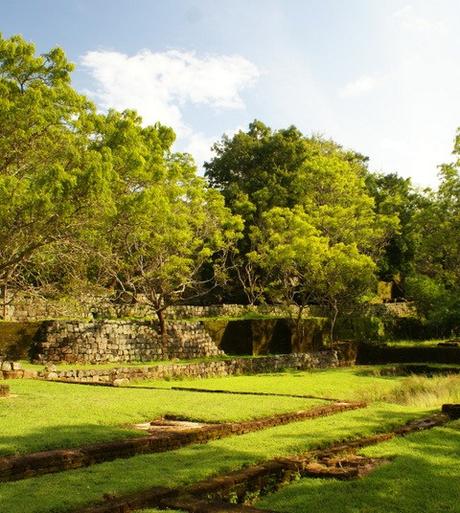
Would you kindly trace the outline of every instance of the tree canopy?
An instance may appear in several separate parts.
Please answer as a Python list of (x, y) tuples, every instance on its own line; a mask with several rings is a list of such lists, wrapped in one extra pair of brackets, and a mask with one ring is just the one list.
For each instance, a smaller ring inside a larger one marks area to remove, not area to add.
[(174, 151), (175, 131), (159, 123), (147, 127), (135, 110), (98, 112), (95, 105), (71, 86), (73, 66), (59, 47), (37, 56), (34, 45), (20, 36), (0, 39), (0, 283), (5, 311), (8, 289), (51, 287), (61, 290), (78, 281), (84, 287), (100, 287), (111, 292), (114, 301), (143, 301), (158, 318), (161, 331), (165, 331), (164, 309), (173, 304), (201, 297), (215, 289), (222, 300), (244, 299), (252, 304), (268, 302), (296, 306), (300, 312), (311, 303), (329, 309), (332, 339), (336, 316), (371, 300), (376, 290), (376, 278), (398, 282), (398, 296), (414, 300), (427, 321), (459, 331), (460, 251), (460, 132), (456, 137), (453, 162), (441, 166), (439, 190), (417, 190), (410, 181), (397, 175), (370, 172), (365, 156), (319, 136), (305, 136), (295, 126), (274, 130), (257, 120), (231, 137), (225, 135), (213, 145), (214, 157), (204, 165), (205, 177), (200, 176), (191, 155)]

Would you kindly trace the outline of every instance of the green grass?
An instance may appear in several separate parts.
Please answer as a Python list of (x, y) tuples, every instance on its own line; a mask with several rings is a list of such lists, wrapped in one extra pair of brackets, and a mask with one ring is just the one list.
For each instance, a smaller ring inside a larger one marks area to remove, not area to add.
[[(391, 341), (385, 342), (388, 346), (401, 347), (432, 347), (437, 346), (438, 343), (443, 343), (451, 341), (453, 339), (432, 339), (428, 340), (405, 340)], [(454, 339), (457, 340), (459, 339)]]
[(234, 421), (311, 408), (322, 401), (290, 398), (255, 397), (221, 396), (205, 397), (202, 393), (184, 392), (168, 390), (148, 390), (78, 385), (30, 380), (8, 380), (12, 397), (0, 399), (0, 455), (66, 447), (142, 435), (144, 433), (129, 427), (133, 424), (152, 420), (166, 414), (178, 415), (208, 421)]
[(314, 395), (322, 397), (329, 397), (343, 399), (360, 399), (365, 391), (371, 389), (387, 392), (396, 386), (404, 378), (398, 377), (373, 375), (373, 367), (355, 367), (351, 368), (304, 371), (299, 372), (291, 371), (281, 373), (201, 379), (188, 379), (172, 381), (162, 381), (158, 380), (133, 382), (131, 386), (159, 386), (168, 388), (173, 386), (186, 387), (194, 387), (202, 389), (214, 389), (236, 391), (294, 394)]
[(1, 510), (10, 513), (57, 513), (71, 510), (102, 499), (103, 494), (123, 495), (155, 486), (173, 487), (197, 481), (212, 475), (228, 472), (235, 469), (279, 456), (295, 454), (339, 440), (363, 436), (379, 431), (387, 430), (405, 422), (414, 416), (422, 414), (421, 408), (410, 408), (386, 404), (375, 404), (364, 410), (349, 411), (329, 417), (325, 417), (278, 427), (237, 437), (231, 437), (211, 442), (205, 445), (197, 445), (170, 452), (138, 456), (129, 459), (103, 463), (86, 468), (33, 478), (27, 480), (0, 484), (0, 498)]
[(165, 510), (151, 509), (150, 508), (148, 509), (139, 510), (135, 512), (132, 513), (165, 513), (163, 512), (170, 513), (185, 513), (185, 512), (177, 510), (173, 510), (169, 509)]
[(456, 421), (447, 426), (411, 435), (404, 438), (397, 438), (390, 441), (367, 449), (363, 452), (369, 456), (391, 458), (391, 462), (382, 466), (363, 479), (354, 481), (345, 481), (314, 479), (304, 479), (260, 500), (255, 506), (285, 513), (296, 513), (304, 511), (314, 511), (318, 513), (418, 513), (458, 513), (460, 509), (460, 472), (458, 464), (458, 457), (460, 453), (460, 422)]
[(460, 403), (460, 375), (452, 375), (446, 376), (429, 378), (420, 376), (412, 376), (405, 379), (396, 387), (381, 398), (387, 401), (404, 405), (425, 407), (429, 407), (445, 403)]

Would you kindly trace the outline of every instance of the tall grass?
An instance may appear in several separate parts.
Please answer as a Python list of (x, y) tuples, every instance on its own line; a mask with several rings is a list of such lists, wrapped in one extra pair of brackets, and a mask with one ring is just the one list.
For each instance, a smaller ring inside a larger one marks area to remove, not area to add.
[(381, 401), (403, 405), (425, 408), (438, 407), (445, 403), (456, 403), (460, 402), (460, 376), (456, 375), (437, 377), (427, 377), (414, 375), (406, 378), (389, 391), (380, 391), (377, 389), (367, 389), (359, 393), (359, 399), (367, 401)]

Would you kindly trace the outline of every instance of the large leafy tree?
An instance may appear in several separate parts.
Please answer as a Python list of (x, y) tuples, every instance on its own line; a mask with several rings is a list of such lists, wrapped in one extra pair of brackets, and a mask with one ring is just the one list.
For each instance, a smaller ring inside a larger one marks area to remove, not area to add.
[(317, 137), (306, 137), (295, 127), (274, 131), (259, 121), (253, 121), (246, 132), (240, 131), (231, 138), (224, 136), (213, 148), (215, 156), (210, 162), (205, 163), (206, 175), (213, 187), (221, 190), (229, 207), (236, 213), (243, 215), (246, 222), (245, 233), (249, 234), (252, 226), (258, 224), (263, 214), (274, 207), (292, 208), (300, 204), (313, 218), (320, 231), (344, 242), (354, 241), (370, 249), (376, 239), (372, 233), (375, 228), (375, 218), (372, 199), (365, 188), (364, 179), (367, 173), (365, 157), (357, 153), (345, 150), (334, 142)]
[(417, 228), (415, 220), (419, 211), (429, 205), (429, 200), (412, 185), (410, 178), (403, 178), (393, 173), (388, 174), (368, 173), (366, 177), (366, 185), (370, 194), (374, 198), (376, 211), (379, 215), (383, 215), (392, 220), (394, 228), (390, 234), (383, 250), (378, 257), (378, 272), (380, 279), (387, 281), (393, 281), (398, 288), (397, 293), (401, 296), (405, 295), (404, 282), (406, 277), (413, 272), (416, 240), (417, 236)]
[[(171, 305), (207, 292), (219, 280), (224, 279), (228, 252), (238, 238), (242, 225), (241, 219), (231, 214), (224, 204), (224, 199), (218, 191), (209, 188), (202, 177), (197, 176), (195, 164), (189, 155), (170, 152), (170, 147), (175, 138), (172, 130), (160, 125), (142, 127), (141, 120), (132, 110), (122, 113), (111, 111), (106, 117), (101, 119), (99, 145), (110, 150), (116, 177), (113, 186), (115, 205), (113, 214), (107, 217), (104, 242), (99, 241), (96, 248), (105, 268), (113, 279), (114, 287), (123, 293), (121, 297), (145, 302), (157, 316), (161, 332), (165, 333), (165, 309)], [(206, 266), (208, 276), (203, 272)]]
[[(246, 132), (240, 131), (231, 138), (225, 136), (214, 146), (215, 158), (205, 165), (207, 177), (212, 185), (223, 193), (227, 205), (245, 218), (245, 232), (235, 259), (242, 287), (250, 302), (261, 300), (261, 291), (267, 290), (269, 275), (267, 268), (278, 262), (281, 274), (293, 266), (285, 261), (282, 265), (279, 259), (285, 260), (286, 252), (276, 247), (273, 229), (279, 225), (281, 239), (286, 237), (284, 247), (295, 253), (289, 237), (310, 242), (313, 248), (322, 241), (330, 258), (336, 261), (335, 268), (339, 268), (339, 256), (347, 254), (350, 261), (362, 258), (360, 268), (366, 269), (372, 279), (375, 267), (369, 263), (381, 253), (388, 233), (395, 227), (394, 215), (376, 214), (374, 201), (366, 188), (365, 179), (368, 174), (365, 157), (353, 151), (347, 151), (332, 141), (317, 137), (307, 137), (294, 127), (274, 131), (259, 121), (254, 121)], [(291, 284), (296, 284), (288, 294), (300, 305), (309, 300), (324, 303), (326, 299), (326, 286), (322, 286), (323, 296), (319, 298), (319, 285), (312, 282), (313, 276), (322, 274), (308, 265), (309, 258), (313, 266), (315, 251), (308, 253), (304, 247), (291, 261), (293, 265), (297, 262), (303, 270), (297, 278), (286, 280)], [(292, 231), (292, 226), (307, 225), (310, 234), (296, 235)], [(327, 267), (323, 258), (320, 265), (324, 273), (328, 268), (332, 272), (332, 264)], [(325, 277), (323, 282), (332, 285), (332, 280)], [(350, 296), (342, 287), (342, 297)], [(285, 279), (278, 278), (278, 283), (287, 283)], [(297, 221), (287, 223), (288, 216)], [(287, 224), (280, 223), (280, 215)], [(264, 251), (259, 245), (263, 239)], [(350, 279), (349, 286), (354, 287)]]
[(67, 244), (92, 219), (97, 217), (96, 211), (104, 205), (104, 193), (110, 169), (104, 154), (92, 148), (94, 106), (70, 86), (70, 73), (73, 68), (60, 48), (56, 48), (41, 56), (36, 56), (34, 46), (18, 35), (5, 40), (0, 34), (0, 286), (3, 290), (4, 314), (7, 288), (9, 284), (19, 279), (23, 270), (39, 252), (58, 244)]
[(439, 335), (446, 335), (451, 331), (460, 332), (460, 179), (460, 130), (457, 135), (453, 152), (455, 159), (452, 163), (440, 166), (440, 184), (437, 191), (428, 191), (424, 207), (418, 211), (415, 219), (416, 225), (416, 236), (414, 272), (408, 280), (409, 293), (415, 300), (419, 310), (437, 329)]
[(370, 257), (360, 252), (355, 243), (346, 244), (341, 242), (335, 244), (314, 226), (314, 219), (299, 206), (292, 209), (275, 207), (263, 215), (261, 227), (252, 229), (251, 238), (256, 250), (247, 257), (258, 263), (266, 277), (266, 291), (271, 300), (297, 308), (296, 325), (296, 337), (299, 342), (303, 339), (302, 316), (305, 307), (312, 303), (322, 305), (330, 314), (330, 339), (334, 340), (334, 329), (338, 314), (346, 309), (350, 312), (370, 296), (375, 285), (375, 264)]

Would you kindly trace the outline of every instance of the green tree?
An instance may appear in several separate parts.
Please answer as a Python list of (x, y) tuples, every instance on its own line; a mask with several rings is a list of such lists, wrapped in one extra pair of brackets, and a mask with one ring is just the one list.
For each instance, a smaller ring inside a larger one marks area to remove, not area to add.
[[(218, 191), (209, 188), (202, 177), (197, 176), (195, 165), (190, 155), (170, 152), (170, 147), (175, 138), (172, 130), (159, 125), (142, 127), (140, 118), (132, 111), (121, 113), (111, 111), (101, 123), (101, 134), (100, 145), (110, 149), (116, 177), (114, 183), (115, 211), (107, 220), (105, 242), (96, 247), (104, 265), (108, 269), (123, 297), (144, 301), (157, 316), (161, 333), (165, 333), (165, 308), (178, 302), (206, 293), (213, 284), (225, 278), (228, 252), (238, 238), (242, 225), (240, 218), (231, 214), (224, 204), (224, 199)], [(211, 267), (214, 272), (207, 278), (202, 275), (205, 266)]]
[[(337, 261), (342, 253), (348, 253), (350, 260), (362, 258), (361, 264), (356, 264), (358, 268), (366, 269), (372, 281), (375, 269), (370, 263), (383, 251), (386, 238), (395, 225), (395, 215), (376, 214), (374, 202), (366, 187), (365, 179), (368, 174), (366, 165), (367, 159), (358, 153), (344, 149), (332, 141), (317, 137), (306, 137), (295, 127), (274, 131), (259, 121), (253, 121), (246, 132), (240, 131), (231, 138), (225, 136), (214, 146), (215, 158), (205, 165), (206, 173), (211, 185), (221, 191), (232, 211), (243, 216), (245, 220), (244, 238), (240, 241), (236, 260), (240, 281), (249, 301), (260, 300), (260, 291), (274, 288), (267, 270), (279, 266), (279, 273), (287, 272), (291, 278), (285, 279), (278, 275), (277, 284), (284, 283), (283, 295), (286, 302), (302, 305), (313, 299), (324, 304), (326, 295), (319, 299), (319, 283), (313, 284), (313, 275), (320, 273), (313, 263), (316, 259), (304, 248), (296, 257), (302, 270), (296, 267), (295, 258), (290, 264), (286, 256), (289, 250), (296, 253), (289, 239), (285, 239), (283, 251), (276, 247), (275, 226), (286, 232), (278, 237), (304, 238), (327, 249), (331, 262), (328, 268), (332, 271), (332, 260)], [(290, 229), (292, 218), (309, 226), (307, 233), (297, 236)], [(260, 240), (271, 249), (261, 250)], [(327, 267), (323, 258), (320, 268), (325, 272)], [(278, 220), (281, 211), (286, 227)], [(284, 260), (285, 270), (281, 269), (280, 258)], [(341, 288), (343, 296), (348, 298), (348, 292)], [(308, 265), (308, 258), (312, 259), (312, 269)], [(337, 268), (344, 264), (335, 263)], [(290, 271), (292, 264), (296, 271)], [(323, 286), (324, 295), (327, 288)]]
[(440, 166), (440, 184), (437, 191), (427, 191), (424, 207), (419, 210), (415, 219), (416, 225), (416, 239), (414, 272), (408, 281), (409, 294), (415, 301), (420, 313), (434, 326), (445, 335), (451, 331), (460, 332), (460, 303), (458, 299), (460, 295), (460, 130), (456, 138), (453, 154), (455, 158), (454, 162)]
[(94, 106), (70, 86), (70, 74), (74, 66), (67, 61), (63, 51), (58, 47), (41, 56), (36, 56), (34, 46), (18, 35), (5, 40), (0, 34), (0, 286), (3, 292), (4, 315), (8, 285), (19, 279), (23, 269), (41, 250), (69, 242), (88, 223), (97, 216), (97, 212), (104, 204), (104, 193), (110, 173), (110, 166), (104, 154), (92, 148)]
[(330, 316), (330, 337), (333, 342), (335, 325), (339, 312), (346, 309), (351, 312), (354, 306), (368, 298), (375, 286), (375, 264), (369, 256), (360, 253), (355, 243), (347, 244), (340, 242), (335, 244), (314, 226), (314, 219), (299, 206), (292, 209), (275, 207), (262, 216), (262, 227), (253, 229), (251, 236), (256, 250), (247, 256), (261, 267), (266, 276), (266, 292), (273, 301), (297, 308), (297, 315), (295, 320), (296, 338), (299, 342), (303, 339), (302, 316), (305, 308), (312, 303), (318, 304), (326, 308)]
[(400, 297), (405, 295), (404, 284), (405, 277), (412, 273), (414, 269), (414, 261), (416, 237), (415, 215), (426, 206), (427, 200), (422, 193), (415, 189), (412, 184), (410, 178), (403, 178), (393, 173), (387, 174), (369, 173), (366, 177), (366, 185), (375, 202), (375, 207), (377, 214), (385, 216), (392, 221), (394, 230), (390, 231), (384, 248), (378, 258), (378, 273), (381, 280), (392, 281), (398, 286)]

